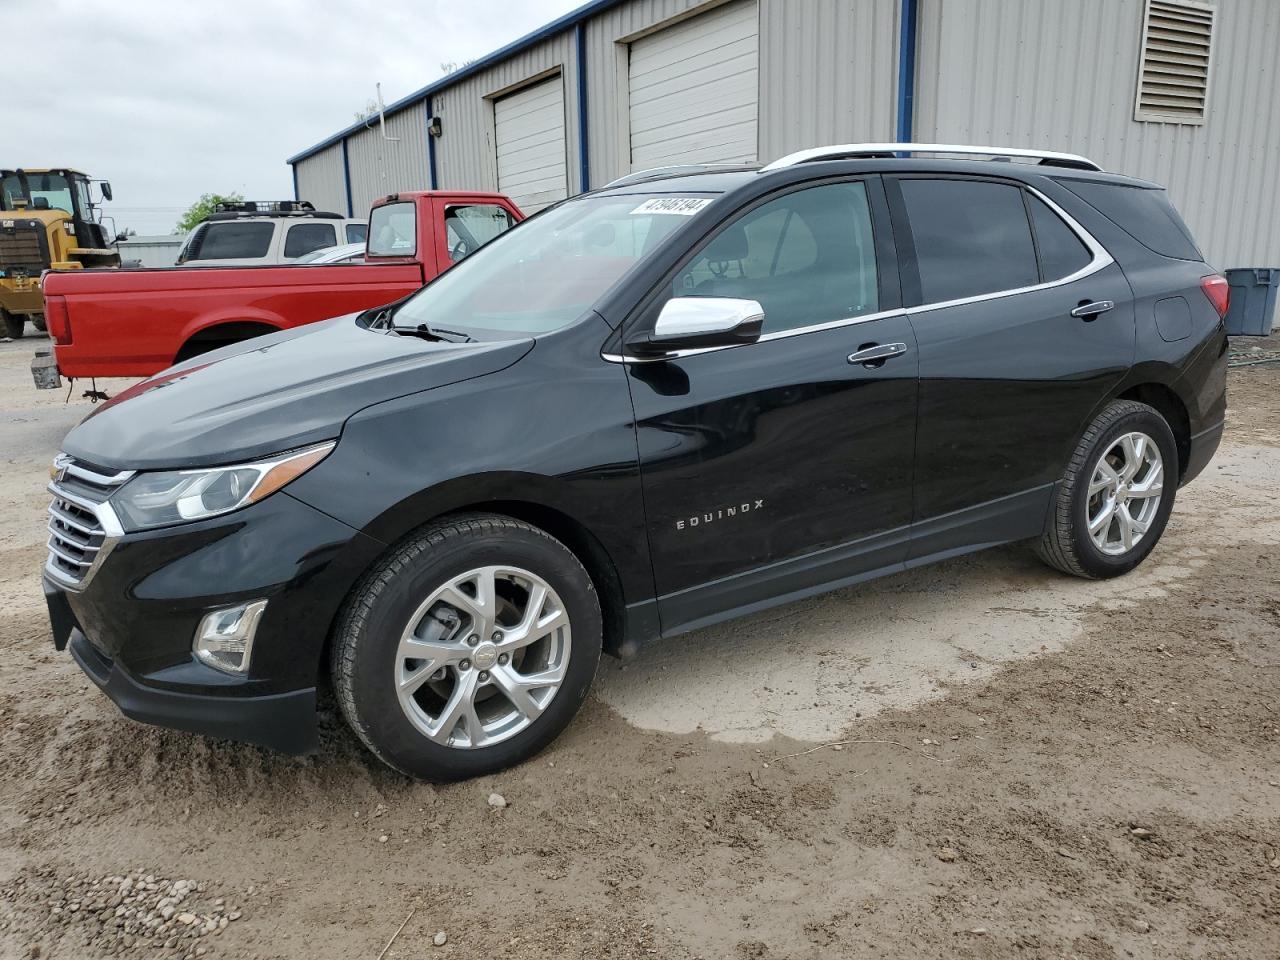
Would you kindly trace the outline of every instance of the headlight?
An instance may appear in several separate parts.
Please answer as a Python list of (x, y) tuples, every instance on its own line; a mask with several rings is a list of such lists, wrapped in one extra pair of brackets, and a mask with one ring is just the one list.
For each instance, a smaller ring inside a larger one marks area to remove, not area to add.
[(337, 443), (332, 441), (263, 460), (241, 465), (189, 470), (141, 473), (129, 481), (110, 499), (126, 530), (132, 531), (198, 520), (222, 514), (261, 500), (303, 474), (324, 459)]

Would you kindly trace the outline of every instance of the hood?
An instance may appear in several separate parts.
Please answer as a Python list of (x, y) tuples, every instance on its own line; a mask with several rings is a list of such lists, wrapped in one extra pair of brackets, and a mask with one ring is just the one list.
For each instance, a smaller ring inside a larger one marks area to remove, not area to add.
[(137, 384), (98, 407), (65, 437), (64, 452), (99, 466), (120, 469), (146, 469), (207, 466), (247, 461), (338, 436), (346, 419), (369, 405), (496, 372), (516, 362), (533, 347), (533, 339), (457, 344), (372, 332), (357, 323), (354, 314), (239, 343), (202, 355)]

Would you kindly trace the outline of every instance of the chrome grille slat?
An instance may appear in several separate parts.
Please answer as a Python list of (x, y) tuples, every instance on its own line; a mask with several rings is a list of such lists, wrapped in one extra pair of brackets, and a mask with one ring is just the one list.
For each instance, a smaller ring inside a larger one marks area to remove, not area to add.
[(48, 509), (51, 516), (51, 523), (56, 522), (60, 523), (67, 527), (91, 536), (96, 532), (102, 532), (86, 524), (96, 522), (95, 518), (82, 516), (78, 518), (63, 506), (59, 506), (59, 501), (56, 497)]
[(133, 476), (132, 470), (109, 474), (86, 466), (65, 455), (59, 455), (54, 462), (58, 478), (47, 486), (53, 497), (48, 508), (49, 554), (45, 568), (47, 573), (69, 589), (83, 589), (99, 563), (121, 534), (114, 512), (106, 501), (116, 488)]
[(60, 520), (52, 517), (47, 525), (48, 532), (60, 541), (71, 543), (78, 549), (95, 548), (99, 545), (94, 543), (94, 535), (93, 531), (69, 527)]
[(89, 559), (79, 559), (63, 551), (55, 542), (55, 538), (51, 537), (47, 545), (49, 550), (57, 557), (61, 560), (78, 568), (84, 568), (86, 569), (92, 565), (92, 559), (98, 554), (95, 548), (89, 555)]

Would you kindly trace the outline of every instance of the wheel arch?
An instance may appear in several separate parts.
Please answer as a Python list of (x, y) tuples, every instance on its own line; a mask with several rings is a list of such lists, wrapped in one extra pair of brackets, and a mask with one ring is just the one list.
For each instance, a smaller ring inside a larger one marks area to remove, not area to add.
[(279, 325), (260, 319), (225, 319), (205, 325), (191, 332), (185, 337), (175, 355), (173, 362), (178, 363), (213, 349), (261, 336), (278, 332), (282, 329)]
[(1189, 464), (1191, 449), (1190, 417), (1186, 404), (1168, 384), (1157, 382), (1146, 382), (1128, 387), (1112, 399), (1138, 401), (1156, 409), (1168, 424), (1173, 434), (1178, 455), (1179, 478), (1185, 475)]
[[(621, 654), (627, 633), (626, 603), (629, 598), (615, 554), (581, 517), (576, 515), (555, 479), (536, 475), (504, 473), (458, 478), (432, 488), (385, 511), (361, 531), (388, 545), (384, 554), (428, 524), (450, 516), (471, 513), (495, 514), (522, 521), (542, 530), (564, 543), (584, 566), (595, 585), (602, 612), (604, 651), (614, 655)], [(332, 626), (323, 653), (327, 657), (332, 641)], [(362, 576), (349, 589), (357, 590)]]

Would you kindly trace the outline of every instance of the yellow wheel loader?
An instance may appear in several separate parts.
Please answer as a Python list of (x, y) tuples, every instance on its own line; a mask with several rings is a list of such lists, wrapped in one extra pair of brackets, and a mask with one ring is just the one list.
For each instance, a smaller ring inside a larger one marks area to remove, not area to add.
[(103, 201), (113, 198), (109, 182), (91, 180), (87, 175), (67, 168), (46, 169), (0, 169), (0, 336), (20, 337), (29, 318), (40, 330), (45, 327), (40, 280), (43, 270), (109, 266), (120, 266), (120, 256), (114, 245), (119, 237), (108, 237), (98, 206), (92, 201), (91, 184), (97, 182)]

